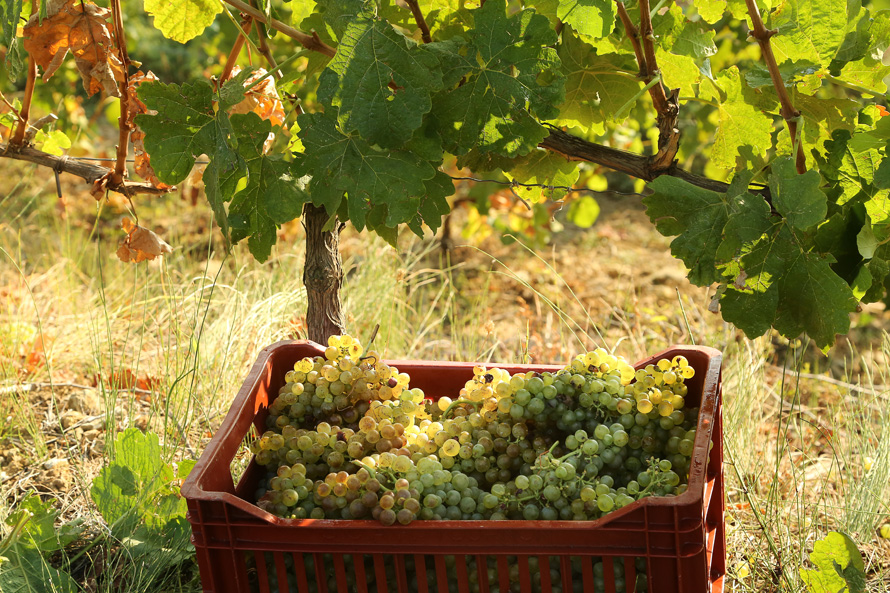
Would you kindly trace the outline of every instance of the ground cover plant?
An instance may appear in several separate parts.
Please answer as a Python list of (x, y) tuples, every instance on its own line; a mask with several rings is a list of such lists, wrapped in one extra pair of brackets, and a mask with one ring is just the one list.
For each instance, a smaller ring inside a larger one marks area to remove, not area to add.
[[(886, 292), (888, 175), (886, 98), (888, 10), (858, 2), (510, 3), (489, 0), (480, 4), (360, 2), (229, 4), (241, 11), (194, 2), (146, 5), (154, 31), (139, 8), (81, 2), (3, 3), (2, 119), (3, 195), (0, 437), (4, 502), (0, 573), (4, 590), (194, 590), (198, 585), (175, 489), (227, 411), (229, 399), (259, 348), (281, 337), (326, 337), (344, 329), (365, 338), (378, 323), (384, 355), (436, 359), (565, 363), (571, 354), (603, 347), (634, 361), (672, 343), (701, 342), (724, 350), (730, 523), (730, 586), (751, 591), (832, 587), (830, 556), (865, 575), (866, 588), (887, 588), (886, 487), (888, 481)], [(192, 48), (177, 69), (157, 31)], [(87, 195), (65, 173), (87, 178), (100, 205), (86, 209)], [(193, 209), (162, 195), (177, 191), (186, 201), (206, 196), (211, 209)], [(861, 568), (843, 535), (824, 537), (831, 530), (845, 532), (865, 552)], [(438, 252), (455, 244), (455, 226), (475, 247)], [(438, 241), (410, 238), (441, 226), (449, 233)], [(71, 93), (71, 82), (82, 78), (88, 99)], [(110, 169), (95, 164), (117, 142)], [(157, 76), (137, 70), (138, 51)], [(232, 470), (237, 475), (250, 455), (246, 447)], [(521, 243), (502, 247), (484, 235)], [(41, 163), (37, 171), (10, 159)], [(130, 141), (137, 161), (127, 170)], [(368, 228), (398, 249), (370, 237)]]

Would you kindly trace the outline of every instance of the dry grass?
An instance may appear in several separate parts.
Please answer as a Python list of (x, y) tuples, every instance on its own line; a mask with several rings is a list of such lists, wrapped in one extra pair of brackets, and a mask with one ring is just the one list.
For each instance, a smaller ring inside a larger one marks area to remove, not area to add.
[[(890, 477), (890, 397), (888, 315), (880, 306), (856, 317), (854, 330), (826, 358), (803, 344), (768, 337), (750, 341), (708, 311), (709, 291), (687, 285), (681, 265), (669, 256), (666, 240), (653, 231), (636, 203), (604, 203), (604, 216), (590, 232), (562, 233), (558, 245), (536, 256), (516, 244), (508, 248), (494, 242), (459, 248), (446, 257), (435, 244), (407, 239), (398, 253), (379, 241), (347, 231), (342, 243), (347, 279), (344, 295), (350, 333), (366, 338), (378, 322), (382, 328), (375, 344), (392, 357), (462, 360), (560, 362), (584, 347), (602, 344), (635, 361), (676, 343), (704, 343), (724, 351), (729, 591), (803, 591), (798, 572), (814, 542), (831, 529), (851, 533), (866, 556), (870, 591), (890, 589), (890, 544), (876, 537), (875, 527), (888, 519), (887, 488)], [(169, 201), (138, 213), (178, 249), (165, 260), (136, 266), (121, 264), (113, 256), (120, 233), (114, 227), (123, 211), (108, 204), (94, 212), (85, 198), (63, 221), (57, 214), (44, 185), (24, 168), (22, 180), (0, 203), (0, 419), (0, 523), (28, 490), (59, 496), (64, 516), (99, 521), (85, 488), (103, 463), (105, 441), (125, 425), (148, 427), (162, 436), (167, 456), (174, 459), (198, 455), (224, 415), (244, 373), (262, 347), (276, 340), (304, 335), (301, 236), (297, 224), (284, 230), (277, 254), (265, 265), (256, 264), (242, 247), (226, 258), (204, 231), (210, 223), (203, 211)], [(68, 427), (64, 419), (72, 408), (97, 421)], [(47, 469), (49, 459), (64, 459)]]

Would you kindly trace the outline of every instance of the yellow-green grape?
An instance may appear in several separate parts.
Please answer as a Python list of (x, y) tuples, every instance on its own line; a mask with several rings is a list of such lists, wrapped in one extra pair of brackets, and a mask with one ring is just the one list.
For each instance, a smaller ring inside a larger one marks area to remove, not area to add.
[(301, 395), (304, 391), (304, 387), (303, 383), (299, 382), (296, 382), (291, 384), (291, 392), (296, 395)]
[(663, 402), (658, 405), (658, 412), (661, 416), (665, 417), (670, 415), (674, 410), (673, 406), (667, 402)]
[(657, 405), (662, 402), (663, 398), (661, 390), (657, 389), (651, 389), (648, 394), (648, 398), (651, 403)]
[(294, 368), (295, 371), (303, 373), (308, 373), (313, 370), (313, 364), (311, 359), (305, 358), (295, 363)]
[(400, 455), (395, 458), (392, 464), (393, 470), (394, 468), (397, 472), (404, 473), (409, 472), (413, 468), (413, 464), (410, 458), (404, 455)]
[(459, 453), (460, 449), (460, 445), (457, 440), (449, 439), (444, 443), (440, 449), (443, 455), (450, 457), (455, 457)]
[(339, 355), (339, 350), (335, 347), (327, 347), (324, 354), (326, 359), (330, 361), (333, 361), (337, 359)]
[(647, 414), (653, 410), (653, 404), (650, 400), (646, 399), (642, 399), (637, 402), (637, 407), (638, 411), (644, 414)]
[(665, 384), (670, 385), (674, 384), (677, 380), (677, 375), (673, 371), (667, 370), (669, 371), (665, 371), (662, 377)]
[(376, 421), (373, 417), (366, 415), (359, 421), (359, 429), (364, 432), (368, 432), (375, 429), (377, 425)]
[(439, 410), (444, 411), (452, 404), (452, 398), (444, 396), (437, 400), (437, 406)]
[(680, 374), (683, 378), (687, 379), (693, 377), (695, 373), (694, 368), (690, 366), (685, 366), (680, 369)]
[(672, 362), (667, 359), (659, 359), (661, 360), (657, 361), (657, 366), (660, 371), (666, 371), (671, 368), (671, 363)]

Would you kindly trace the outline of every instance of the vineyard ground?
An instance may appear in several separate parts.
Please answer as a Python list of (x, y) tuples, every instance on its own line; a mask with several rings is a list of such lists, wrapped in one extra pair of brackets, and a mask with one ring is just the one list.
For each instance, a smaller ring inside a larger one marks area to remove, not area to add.
[[(637, 198), (603, 198), (601, 217), (589, 231), (569, 230), (556, 236), (557, 243), (536, 253), (489, 238), (474, 246), (455, 236), (458, 247), (445, 256), (436, 242), (404, 239), (398, 252), (378, 240), (346, 230), (342, 248), (346, 270), (345, 303), (348, 330), (365, 341), (380, 323), (374, 346), (393, 358), (480, 360), (488, 362), (561, 362), (580, 349), (604, 344), (633, 362), (673, 344), (694, 342), (719, 348), (724, 354), (729, 591), (804, 590), (797, 573), (816, 540), (832, 529), (850, 532), (864, 554), (870, 592), (890, 589), (890, 541), (877, 537), (877, 528), (888, 521), (888, 477), (890, 461), (890, 314), (879, 305), (856, 315), (853, 330), (825, 357), (801, 341), (789, 343), (771, 335), (751, 341), (708, 311), (710, 291), (688, 285), (682, 265), (668, 255), (668, 243), (652, 229)], [(258, 265), (241, 246), (226, 258), (210, 233), (205, 211), (173, 198), (138, 204), (139, 221), (159, 232), (176, 249), (163, 261), (132, 266), (115, 259), (126, 202), (112, 201), (98, 209), (82, 187), (62, 184), (69, 205), (63, 214), (52, 178), (25, 166), (5, 165), (0, 199), (0, 526), (30, 490), (55, 503), (63, 520), (82, 518), (92, 530), (102, 531), (101, 519), (89, 498), (89, 483), (102, 467), (115, 432), (131, 425), (159, 434), (168, 460), (198, 456), (225, 414), (242, 377), (262, 347), (277, 340), (302, 336), (306, 298), (302, 288), (302, 231), (297, 223), (282, 229), (278, 251), (268, 263)], [(102, 566), (100, 561), (76, 575), (87, 591), (100, 590)]]

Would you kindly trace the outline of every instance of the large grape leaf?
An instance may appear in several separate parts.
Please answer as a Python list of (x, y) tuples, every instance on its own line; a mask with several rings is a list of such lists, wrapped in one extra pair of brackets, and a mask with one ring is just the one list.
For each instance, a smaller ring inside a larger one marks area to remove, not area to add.
[(560, 106), (559, 121), (567, 125), (602, 131), (604, 123), (613, 120), (621, 107), (638, 93), (642, 86), (636, 75), (636, 66), (633, 56), (614, 54), (598, 55), (594, 48), (580, 39), (570, 28), (565, 27), (558, 50), (565, 81), (565, 99)]
[(760, 336), (772, 326), (783, 335), (791, 337), (806, 332), (821, 349), (826, 350), (834, 344), (836, 334), (848, 332), (850, 323), (849, 314), (856, 310), (857, 302), (849, 285), (830, 268), (831, 258), (806, 249), (788, 225), (776, 224), (772, 231), (738, 259), (737, 275), (730, 277), (720, 300), (721, 312), (725, 320), (733, 323), (751, 337)]
[(884, 65), (879, 54), (875, 56), (869, 55), (859, 60), (845, 64), (838, 78), (842, 81), (856, 85), (878, 94), (883, 94), (887, 92), (888, 88), (884, 81), (890, 74), (890, 65)]
[(807, 60), (825, 67), (830, 64), (844, 40), (848, 24), (848, 0), (785, 0), (769, 18), (768, 29), (778, 29), (778, 34), (770, 39), (777, 61), (781, 63), (787, 60)]
[(609, 35), (614, 27), (616, 12), (615, 2), (611, 0), (559, 0), (557, 10), (557, 17), (564, 23), (570, 25), (579, 33), (595, 38), (601, 38)]
[(437, 117), (444, 145), (453, 154), (464, 154), (474, 147), (484, 152), (495, 151), (511, 156), (527, 153), (546, 137), (547, 131), (530, 116), (548, 119), (556, 116), (564, 95), (564, 80), (559, 68), (559, 57), (550, 46), (556, 43), (557, 37), (547, 18), (528, 8), (507, 16), (505, 0), (488, 0), (482, 7), (473, 10), (474, 28), (469, 31), (468, 62), (474, 66), (466, 75), (464, 84), (435, 96), (433, 113)]
[(827, 213), (827, 196), (819, 189), (823, 179), (820, 174), (814, 170), (807, 171), (803, 174), (798, 174), (793, 159), (789, 157), (783, 157), (773, 161), (769, 182), (774, 205), (777, 211), (784, 216), (790, 226), (799, 230), (805, 230), (824, 220)]
[(340, 127), (347, 133), (355, 131), (372, 144), (388, 147), (396, 147), (404, 143), (420, 125), (424, 114), (432, 108), (430, 94), (442, 88), (442, 79), (436, 56), (409, 42), (387, 23), (362, 17), (355, 20), (347, 26), (334, 57), (319, 79), (318, 97), (324, 104), (338, 107)]
[(690, 56), (674, 54), (657, 47), (656, 55), (663, 82), (668, 89), (680, 89), (679, 96), (695, 96), (695, 86), (701, 82), (702, 74), (694, 59)]
[(168, 38), (183, 43), (198, 36), (213, 22), (215, 18), (222, 10), (222, 4), (217, 0), (177, 0), (173, 3), (169, 0), (144, 0), (145, 11), (154, 17), (154, 26), (158, 29)]
[(692, 57), (698, 59), (702, 59), (712, 56), (718, 52), (714, 42), (715, 31), (700, 21), (690, 21), (684, 14), (682, 9), (677, 4), (671, 4), (667, 11), (659, 14), (654, 20), (654, 34), (661, 48), (674, 54)]
[(855, 144), (851, 142), (852, 136), (848, 130), (835, 130), (831, 140), (824, 143), (827, 154), (826, 158), (820, 160), (822, 174), (836, 185), (841, 191), (836, 200), (840, 206), (852, 201), (865, 201), (876, 194), (876, 190), (872, 184), (877, 170), (880, 166), (882, 159), (880, 152), (874, 149), (868, 148), (857, 150)]
[(770, 226), (769, 209), (764, 200), (746, 193), (744, 185), (732, 192), (722, 194), (694, 186), (675, 177), (661, 176), (647, 186), (655, 192), (644, 199), (648, 215), (660, 233), (666, 236), (676, 236), (671, 245), (672, 254), (682, 260), (689, 270), (688, 279), (695, 284), (705, 286), (722, 280), (722, 274), (719, 268), (748, 242), (759, 238)]
[(346, 215), (356, 228), (362, 230), (368, 223), (369, 213), (376, 207), (379, 219), (387, 226), (392, 228), (412, 220), (419, 210), (421, 199), (428, 191), (427, 181), (436, 177), (435, 165), (411, 152), (403, 150), (382, 150), (357, 137), (343, 134), (336, 126), (336, 121), (327, 114), (302, 114), (298, 119), (300, 130), (299, 134), (305, 148), (305, 156), (301, 159), (300, 171), (313, 175), (307, 189), (315, 205), (324, 206), (331, 215), (341, 210), (341, 202), (346, 199)]
[(285, 161), (279, 155), (271, 156), (264, 153), (264, 144), (272, 128), (272, 124), (253, 113), (231, 115), (231, 122), (238, 143), (238, 151), (247, 166), (247, 182), (232, 198), (228, 213), (232, 242), (237, 242), (248, 236), (248, 247), (258, 261), (262, 262), (269, 258), (272, 246), (277, 242), (277, 230), (279, 226), (296, 218), (300, 215), (303, 206), (309, 199), (295, 173), (293, 164)]
[[(855, 126), (857, 104), (847, 99), (825, 98), (812, 97), (793, 88), (791, 92), (792, 103), (801, 114), (799, 127), (807, 159), (807, 167), (813, 167), (816, 162), (816, 154), (824, 156), (827, 151), (825, 143), (830, 140), (833, 132), (840, 129), (853, 130)], [(782, 126), (778, 132), (777, 153), (781, 155), (792, 155), (791, 141), (787, 126)]]
[(714, 24), (722, 18), (727, 6), (726, 0), (697, 0), (694, 5), (702, 19), (707, 23)]
[[(224, 92), (223, 97), (231, 97), (219, 105), (220, 109), (214, 107), (212, 86), (203, 80), (192, 84), (177, 85), (154, 82), (143, 83), (138, 90), (138, 97), (155, 115), (139, 114), (134, 121), (146, 133), (144, 145), (159, 179), (165, 183), (172, 185), (182, 182), (192, 169), (198, 156), (206, 154), (211, 160), (203, 176), (207, 197), (224, 235), (228, 241), (228, 219), (224, 203), (230, 200), (238, 180), (246, 174), (246, 165), (243, 159), (233, 148), (235, 142), (229, 120), (224, 109), (237, 98), (234, 93)], [(224, 91), (230, 85), (241, 85), (240, 78), (236, 78), (223, 87)]]
[[(737, 65), (720, 72), (713, 84), (701, 84), (702, 97), (713, 101), (717, 104), (718, 127), (711, 152), (712, 163), (721, 168), (734, 169), (740, 147), (749, 147), (753, 154), (764, 154), (771, 146), (771, 133), (774, 121), (756, 106), (757, 98), (753, 97), (753, 91), (742, 82)], [(719, 89), (718, 93), (714, 88), (715, 84)]]

